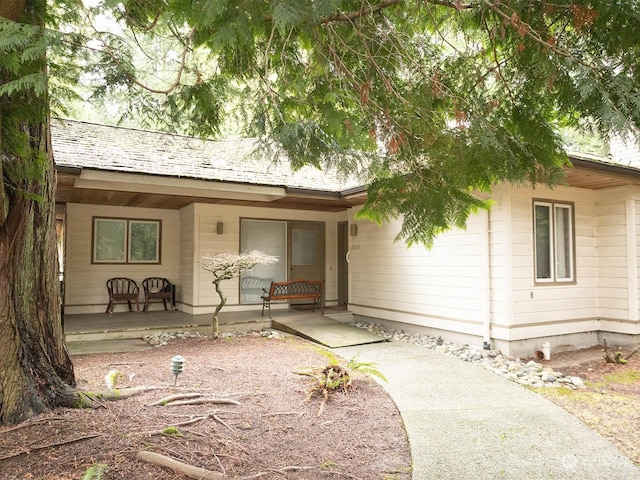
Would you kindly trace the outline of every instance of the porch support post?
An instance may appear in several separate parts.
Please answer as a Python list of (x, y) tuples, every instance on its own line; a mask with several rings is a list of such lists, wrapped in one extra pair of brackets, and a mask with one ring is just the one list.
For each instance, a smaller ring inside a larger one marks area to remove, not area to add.
[(638, 254), (637, 243), (636, 202), (633, 198), (625, 201), (626, 231), (627, 253), (627, 262), (628, 270), (627, 274), (628, 282), (628, 318), (632, 321), (639, 321), (638, 284)]

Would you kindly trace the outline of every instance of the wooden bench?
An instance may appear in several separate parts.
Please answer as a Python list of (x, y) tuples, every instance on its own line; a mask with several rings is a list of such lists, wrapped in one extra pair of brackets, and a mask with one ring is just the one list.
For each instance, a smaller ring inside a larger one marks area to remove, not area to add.
[(315, 311), (316, 304), (318, 304), (323, 314), (323, 309), (321, 301), (323, 286), (323, 282), (321, 281), (299, 279), (285, 282), (271, 282), (269, 291), (263, 289), (264, 293), (261, 297), (263, 301), (262, 310), (263, 317), (265, 306), (268, 306), (269, 316), (271, 319), (271, 302), (283, 300), (291, 300), (308, 299), (313, 301), (313, 311)]

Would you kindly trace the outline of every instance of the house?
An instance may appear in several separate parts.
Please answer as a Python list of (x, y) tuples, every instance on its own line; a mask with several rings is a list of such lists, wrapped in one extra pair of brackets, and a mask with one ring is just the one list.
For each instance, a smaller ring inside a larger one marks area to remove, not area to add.
[[(353, 218), (365, 200), (366, 190), (351, 179), (338, 181), (335, 176), (310, 167), (292, 174), (286, 163), (273, 164), (251, 157), (252, 146), (243, 141), (204, 141), (182, 136), (66, 120), (52, 124), (53, 146), (58, 175), (57, 205), (64, 239), (65, 313), (92, 313), (104, 311), (108, 300), (104, 283), (112, 276), (127, 276), (139, 282), (147, 276), (165, 276), (177, 285), (177, 309), (193, 314), (213, 312), (217, 303), (211, 275), (197, 264), (200, 254), (258, 249), (282, 259), (277, 265), (255, 267), (251, 275), (268, 281), (302, 278), (325, 280), (324, 304), (345, 305), (357, 318), (372, 318), (407, 330), (439, 335), (452, 341), (499, 349), (514, 355), (530, 355), (549, 341), (554, 352), (598, 344), (604, 336), (614, 345), (640, 342), (639, 266), (640, 252), (640, 168), (594, 158), (572, 158), (573, 168), (567, 168), (567, 184), (551, 189), (497, 184), (492, 193), (494, 208), (471, 217), (465, 230), (453, 230), (440, 236), (431, 250), (394, 242), (400, 223), (377, 225)], [(225, 310), (260, 309), (259, 295), (234, 278), (222, 286), (229, 299)]]

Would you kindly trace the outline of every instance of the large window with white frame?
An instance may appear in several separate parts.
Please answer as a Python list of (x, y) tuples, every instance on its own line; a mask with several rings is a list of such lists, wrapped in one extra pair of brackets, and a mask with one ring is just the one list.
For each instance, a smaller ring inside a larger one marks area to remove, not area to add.
[(536, 200), (533, 205), (534, 215), (535, 270), (535, 283), (566, 283), (575, 281), (575, 245), (574, 222), (574, 205), (570, 203), (563, 203), (550, 201)]

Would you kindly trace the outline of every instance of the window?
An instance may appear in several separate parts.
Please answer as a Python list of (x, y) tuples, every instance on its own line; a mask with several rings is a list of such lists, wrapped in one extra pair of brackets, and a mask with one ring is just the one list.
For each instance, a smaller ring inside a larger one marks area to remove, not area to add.
[(134, 220), (114, 218), (101, 218), (93, 217), (93, 246), (92, 263), (160, 263), (161, 220)]
[(570, 282), (575, 281), (574, 268), (574, 256), (573, 205), (541, 201), (534, 201), (534, 230), (535, 252), (535, 279), (537, 283)]

